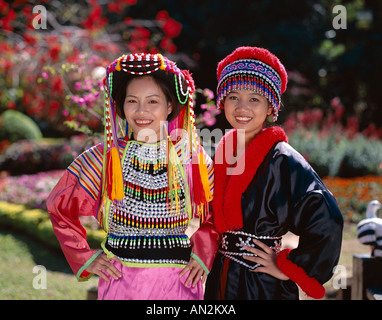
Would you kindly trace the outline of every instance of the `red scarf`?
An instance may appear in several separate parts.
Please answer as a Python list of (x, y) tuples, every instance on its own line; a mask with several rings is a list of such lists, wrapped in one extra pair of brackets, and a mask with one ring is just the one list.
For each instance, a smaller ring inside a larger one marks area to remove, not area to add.
[[(257, 170), (270, 150), (276, 143), (281, 141), (288, 142), (288, 139), (283, 129), (279, 127), (272, 127), (263, 130), (251, 141), (244, 154), (240, 157), (235, 166), (227, 162), (226, 152), (233, 157), (233, 152), (237, 147), (237, 130), (232, 130), (223, 137), (216, 150), (214, 167), (215, 173), (215, 186), (213, 203), (212, 203), (214, 214), (214, 220), (216, 228), (220, 234), (229, 230), (239, 229), (243, 227), (243, 221), (241, 203), (241, 198), (257, 171)], [(227, 175), (227, 169), (231, 171), (230, 175)]]

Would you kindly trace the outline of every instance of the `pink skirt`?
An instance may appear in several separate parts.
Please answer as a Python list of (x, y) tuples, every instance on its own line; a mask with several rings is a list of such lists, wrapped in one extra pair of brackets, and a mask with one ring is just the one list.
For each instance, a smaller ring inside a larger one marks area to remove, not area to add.
[(190, 284), (186, 288), (184, 284), (188, 276), (189, 272), (179, 279), (179, 274), (183, 268), (175, 267), (154, 267), (150, 268), (130, 267), (124, 266), (119, 262), (111, 260), (116, 267), (123, 275), (120, 279), (116, 280), (110, 278), (110, 283), (100, 278), (98, 288), (98, 299), (101, 300), (203, 300), (203, 286), (200, 280), (194, 288)]

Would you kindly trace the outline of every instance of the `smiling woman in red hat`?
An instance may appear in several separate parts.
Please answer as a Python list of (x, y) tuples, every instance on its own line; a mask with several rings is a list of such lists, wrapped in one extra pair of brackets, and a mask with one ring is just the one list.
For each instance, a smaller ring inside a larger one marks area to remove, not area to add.
[[(278, 126), (267, 127), (266, 121), (275, 122), (280, 108), (281, 96), (287, 85), (287, 72), (278, 58), (266, 49), (254, 47), (240, 47), (220, 62), (217, 69), (218, 82), (217, 95), (217, 103), (220, 108), (224, 108), (225, 116), (234, 129), (224, 136), (217, 147), (214, 160), (215, 178), (215, 188), (212, 206), (214, 226), (222, 238), (210, 273), (207, 280), (205, 295), (205, 299), (299, 299), (297, 284), (308, 296), (315, 298), (323, 298), (325, 291), (322, 285), (331, 278), (333, 269), (338, 261), (341, 246), (343, 220), (335, 199), (305, 159), (287, 143), (288, 139), (284, 131)], [(292, 250), (288, 249), (281, 250), (281, 238), (289, 231), (300, 236), (298, 247)]]

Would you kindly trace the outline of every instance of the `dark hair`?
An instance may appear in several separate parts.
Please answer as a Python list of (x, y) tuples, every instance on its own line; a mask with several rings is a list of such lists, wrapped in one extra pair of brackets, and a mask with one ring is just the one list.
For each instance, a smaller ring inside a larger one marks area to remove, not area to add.
[[(118, 76), (117, 79), (113, 79), (114, 83), (117, 83), (112, 92), (112, 96), (115, 101), (116, 105), (116, 112), (120, 118), (125, 119), (124, 108), (124, 104), (126, 96), (126, 90), (128, 85), (132, 80), (136, 78), (149, 77), (153, 78), (154, 80), (163, 92), (166, 98), (167, 102), (170, 102), (172, 106), (172, 112), (168, 115), (167, 120), (169, 122), (175, 119), (178, 115), (181, 110), (184, 106), (184, 104), (180, 104), (177, 98), (177, 94), (176, 93), (174, 75), (171, 73), (163, 71), (159, 71), (144, 76), (140, 75), (132, 75), (122, 74), (122, 72), (117, 72)], [(185, 88), (187, 87), (187, 82), (183, 79), (182, 87)]]

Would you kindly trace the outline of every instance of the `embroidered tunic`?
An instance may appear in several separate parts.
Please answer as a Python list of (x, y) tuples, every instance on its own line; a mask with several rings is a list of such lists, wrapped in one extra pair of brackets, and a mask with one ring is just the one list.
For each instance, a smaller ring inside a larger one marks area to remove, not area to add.
[(122, 160), (125, 198), (120, 201), (116, 201), (110, 204), (108, 219), (108, 234), (107, 241), (102, 245), (105, 251), (114, 255), (121, 261), (127, 263), (156, 264), (187, 264), (191, 253), (191, 246), (189, 238), (185, 233), (191, 211), (187, 213), (184, 178), (179, 170), (177, 178), (179, 184), (178, 203), (178, 209), (174, 200), (172, 204), (167, 202), (168, 178), (166, 159), (166, 142), (157, 145), (143, 144), (136, 141), (131, 141), (126, 148)]
[[(126, 272), (127, 286), (131, 289), (129, 282), (134, 274), (145, 273), (145, 277), (149, 283), (148, 274), (158, 276), (157, 267), (163, 267), (160, 282), (169, 281), (169, 272), (176, 281), (181, 268), (187, 264), (191, 256), (199, 262), (207, 273), (211, 270), (215, 247), (208, 245), (211, 233), (197, 230), (190, 241), (185, 232), (193, 212), (187, 196), (189, 192), (182, 166), (178, 166), (178, 174), (172, 178), (179, 187), (177, 194), (172, 194), (168, 202), (167, 197), (167, 189), (168, 179), (167, 174), (166, 151), (162, 144), (145, 144), (132, 140), (119, 139), (119, 151), (122, 161), (125, 197), (121, 201), (107, 202), (104, 208), (100, 208), (100, 192), (102, 180), (102, 165), (103, 145), (99, 144), (82, 153), (68, 168), (47, 199), (47, 206), (55, 233), (61, 245), (65, 257), (79, 280), (87, 280), (91, 275), (85, 269), (102, 252), (118, 261), (117, 267)], [(91, 249), (86, 239), (86, 229), (80, 224), (79, 216), (93, 216), (99, 221), (106, 233), (101, 249)], [(206, 160), (211, 193), (214, 188), (214, 178), (212, 160), (203, 152), (205, 162)], [(178, 158), (182, 160), (182, 140), (174, 145)], [(188, 295), (176, 294), (165, 297), (191, 298)], [(150, 297), (151, 290), (144, 296), (136, 296), (143, 299)], [(132, 271), (131, 267), (136, 267), (143, 270)], [(156, 287), (164, 285), (155, 280)], [(183, 283), (178, 286), (180, 291), (184, 287)], [(159, 295), (150, 298), (160, 299)]]

